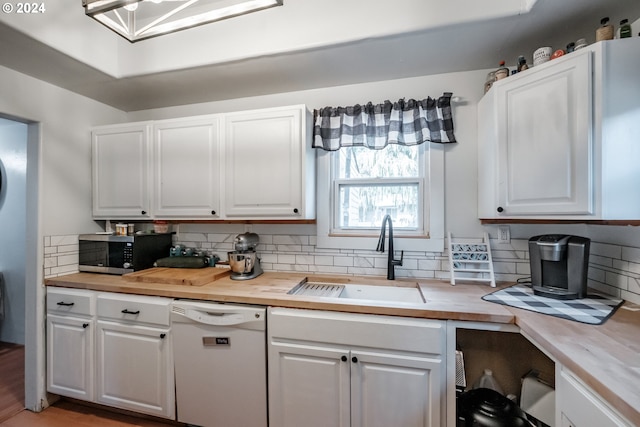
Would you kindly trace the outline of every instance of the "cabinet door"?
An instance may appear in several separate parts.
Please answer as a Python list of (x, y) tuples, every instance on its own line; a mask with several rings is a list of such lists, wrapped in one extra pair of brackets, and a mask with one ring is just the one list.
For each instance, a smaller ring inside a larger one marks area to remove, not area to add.
[(115, 126), (97, 129), (92, 132), (92, 168), (93, 216), (97, 218), (145, 218), (150, 217), (149, 161), (149, 127), (147, 123)]
[(167, 330), (108, 322), (98, 320), (97, 329), (97, 401), (104, 404), (156, 416), (171, 418), (175, 418), (175, 405), (173, 363), (171, 348), (171, 337)]
[(154, 164), (155, 168), (154, 191), (154, 217), (183, 217), (212, 219), (219, 217), (219, 189), (220, 185), (219, 156), (220, 135), (219, 134), (219, 117), (210, 117), (194, 120), (171, 120), (154, 123)]
[(56, 315), (47, 313), (47, 391), (69, 397), (90, 401), (94, 400), (94, 340), (93, 336), (94, 321), (80, 318)]
[(312, 346), (300, 344), (273, 343), (270, 348), (269, 359), (269, 425), (281, 427), (350, 427), (350, 367), (348, 361), (348, 351), (339, 348)]
[(302, 195), (304, 182), (303, 169), (304, 131), (301, 126), (303, 113), (301, 108), (279, 109), (230, 114), (225, 118), (225, 159), (224, 198), (225, 214), (230, 217), (299, 217), (303, 214)]
[(351, 403), (352, 427), (385, 427), (392, 426), (415, 427), (439, 427), (441, 423), (441, 402), (445, 394), (444, 371), (445, 366), (441, 359), (405, 355), (358, 351), (351, 351), (351, 387), (352, 399)]
[(556, 401), (557, 409), (556, 407), (557, 424), (562, 427), (589, 427), (593, 426), (604, 427), (616, 427), (631, 426), (632, 424), (623, 420), (615, 414), (611, 408), (598, 396), (583, 385), (569, 372), (565, 368), (558, 364), (556, 367), (556, 388), (557, 396)]
[(496, 210), (503, 216), (515, 215), (566, 214), (583, 215), (592, 214), (594, 210), (594, 197), (592, 165), (592, 127), (591, 52), (586, 51), (526, 72), (494, 86), (496, 94), (498, 145), (498, 198)]

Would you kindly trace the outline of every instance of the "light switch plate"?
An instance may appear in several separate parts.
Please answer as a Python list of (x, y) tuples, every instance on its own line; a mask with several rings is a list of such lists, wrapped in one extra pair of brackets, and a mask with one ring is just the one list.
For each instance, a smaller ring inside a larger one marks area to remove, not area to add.
[(498, 243), (505, 244), (511, 243), (510, 242), (510, 230), (508, 225), (502, 225), (498, 226)]

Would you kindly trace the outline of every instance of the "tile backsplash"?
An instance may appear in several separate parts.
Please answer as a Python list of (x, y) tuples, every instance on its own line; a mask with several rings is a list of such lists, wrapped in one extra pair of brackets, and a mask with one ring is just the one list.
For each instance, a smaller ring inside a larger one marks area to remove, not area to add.
[[(366, 250), (324, 249), (316, 248), (316, 235), (305, 235), (267, 234), (262, 232), (258, 249), (264, 271), (299, 272), (333, 274), (386, 276), (387, 254)], [(615, 296), (640, 304), (640, 248), (603, 243), (592, 241), (588, 274), (590, 287)], [(496, 280), (511, 282), (530, 276), (527, 240), (514, 239), (508, 244), (501, 244), (491, 239), (492, 254)], [(78, 271), (78, 234), (77, 235), (45, 236), (44, 241), (44, 277), (53, 277)], [(449, 279), (448, 252), (405, 252), (403, 266), (396, 268), (396, 277)], [(237, 233), (191, 232), (177, 232), (173, 243), (200, 249), (217, 255), (224, 260), (228, 251), (233, 250), (233, 240)]]

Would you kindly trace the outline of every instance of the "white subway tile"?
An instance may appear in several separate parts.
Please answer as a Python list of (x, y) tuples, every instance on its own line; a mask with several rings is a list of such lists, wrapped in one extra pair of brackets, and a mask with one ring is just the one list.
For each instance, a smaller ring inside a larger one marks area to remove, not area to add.
[(631, 302), (635, 304), (639, 304), (640, 306), (640, 294), (635, 293), (623, 290), (622, 290), (620, 294), (620, 297), (625, 300)]
[(640, 263), (640, 248), (630, 247), (622, 247), (622, 259), (628, 261), (636, 263)]
[(52, 246), (56, 246), (77, 245), (78, 243), (78, 235), (76, 234), (74, 235), (68, 235), (50, 236), (50, 245)]
[(315, 256), (314, 259), (314, 264), (318, 266), (333, 266), (334, 264), (334, 257), (332, 256)]
[(280, 264), (292, 264), (292, 265), (296, 263), (296, 255), (288, 254), (279, 254), (277, 257), (277, 263)]
[(607, 266), (610, 267), (614, 264), (612, 258), (608, 257), (597, 256), (593, 254), (590, 254), (589, 261), (591, 263), (603, 266)]
[(605, 256), (605, 257), (621, 259), (622, 255), (622, 247), (617, 245), (608, 244), (597, 242), (592, 241), (590, 247), (590, 254), (594, 255)]
[(611, 286), (626, 290), (628, 289), (628, 277), (615, 273), (607, 271), (605, 274), (605, 283)]
[(79, 252), (79, 246), (76, 242), (76, 244), (66, 245), (61, 245), (57, 246), (58, 250), (56, 251), (60, 254), (65, 253)]
[(297, 264), (310, 265), (314, 264), (314, 256), (312, 255), (295, 255), (295, 263)]
[(58, 264), (58, 257), (48, 257), (44, 259), (44, 267), (47, 268), (56, 267)]
[(75, 265), (77, 268), (77, 266), (79, 262), (79, 257), (77, 253), (73, 254), (67, 255), (62, 255), (57, 257), (57, 262), (58, 266), (71, 265)]
[(354, 264), (354, 258), (350, 256), (337, 256), (335, 257), (334, 258), (334, 264), (335, 266), (348, 267), (352, 267)]

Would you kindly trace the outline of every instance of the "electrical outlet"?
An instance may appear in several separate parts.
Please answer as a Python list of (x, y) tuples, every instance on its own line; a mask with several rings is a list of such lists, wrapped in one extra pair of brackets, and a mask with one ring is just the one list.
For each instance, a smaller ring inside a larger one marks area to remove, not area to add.
[(504, 243), (502, 244), (510, 243), (510, 230), (508, 225), (500, 225), (502, 226), (498, 226), (498, 243)]

